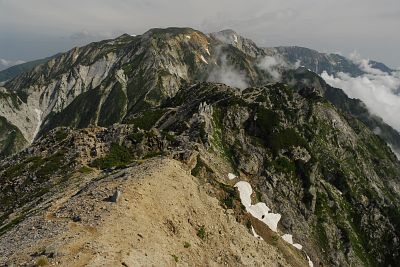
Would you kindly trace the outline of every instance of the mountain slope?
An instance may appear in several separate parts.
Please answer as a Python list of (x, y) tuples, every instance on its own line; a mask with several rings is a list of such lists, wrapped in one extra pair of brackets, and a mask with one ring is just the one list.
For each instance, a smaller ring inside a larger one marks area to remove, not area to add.
[[(218, 200), (206, 194), (206, 189), (199, 180), (191, 175), (180, 162), (167, 159), (156, 159), (116, 172), (105, 179), (97, 172), (88, 175), (93, 180), (80, 190), (71, 186), (67, 187), (62, 195), (52, 197), (52, 203), (43, 206), (42, 210), (19, 226), (18, 231), (11, 231), (0, 240), (1, 255), (8, 258), (8, 262), (23, 261), (34, 264), (46, 255), (51, 263), (57, 262), (61, 266), (140, 266), (158, 265), (171, 266), (175, 264), (194, 265), (247, 265), (290, 266), (276, 247), (257, 240), (249, 234), (245, 226), (238, 223), (234, 215), (227, 212), (219, 205)], [(122, 193), (117, 203), (103, 201), (117, 189)], [(203, 226), (205, 230), (204, 236), (199, 236), (198, 232)], [(35, 240), (31, 240), (31, 235), (38, 236)], [(305, 262), (300, 262), (303, 266), (307, 266)], [(79, 216), (79, 221), (73, 217)]]
[[(99, 217), (86, 221), (86, 215), (92, 209), (88, 202), (79, 200), (85, 196), (103, 199), (113, 194), (112, 188), (125, 187), (125, 183), (133, 173), (140, 172), (135, 166), (146, 163), (150, 158), (161, 156), (180, 160), (198, 180), (205, 192), (236, 217), (238, 222), (248, 226), (245, 241), (250, 237), (258, 244), (257, 238), (252, 237), (251, 226), (269, 244), (277, 248), (287, 261), (294, 259), (307, 263), (305, 251), (317, 266), (394, 266), (400, 256), (398, 239), (400, 198), (399, 189), (400, 165), (389, 147), (360, 121), (339, 111), (325, 99), (321, 90), (308, 87), (294, 90), (283, 84), (274, 84), (264, 87), (249, 88), (243, 91), (225, 85), (212, 83), (200, 83), (193, 86), (183, 86), (175, 96), (164, 102), (160, 107), (137, 113), (131, 124), (106, 128), (94, 127), (78, 130), (59, 128), (46, 133), (28, 149), (0, 162), (2, 204), (1, 243), (8, 244), (19, 225), (28, 224), (36, 214), (40, 217), (57, 194), (64, 194), (67, 188), (75, 188), (70, 201), (78, 203), (81, 208), (61, 208), (56, 214), (62, 212), (69, 222), (79, 215), (78, 226), (104, 225)], [(276, 233), (244, 210), (234, 186), (239, 181), (248, 181), (254, 189), (253, 200), (265, 203), (274, 212), (282, 215)], [(283, 245), (281, 236), (289, 233), (303, 247), (302, 251)], [(163, 194), (157, 190), (172, 187), (160, 185), (166, 176), (157, 176), (160, 184), (151, 192), (156, 196)], [(13, 254), (17, 258), (36, 259), (28, 253)], [(226, 225), (217, 216), (211, 220), (217, 225)], [(183, 222), (182, 207), (178, 211), (176, 220)], [(38, 233), (45, 243), (48, 239), (45, 231)], [(148, 212), (147, 208), (139, 206), (135, 213)], [(219, 246), (212, 242), (208, 245), (213, 252)], [(230, 181), (228, 173), (234, 173), (239, 176)], [(23, 237), (18, 236), (12, 242), (23, 242)], [(114, 261), (117, 257), (111, 252), (109, 261)], [(120, 220), (113, 216), (111, 210), (111, 222)], [(196, 238), (191, 229), (188, 238)], [(106, 251), (114, 251), (106, 242)], [(139, 180), (146, 184), (153, 178)], [(68, 257), (77, 256), (74, 249)], [(301, 263), (287, 262), (294, 267)], [(107, 236), (100, 230), (99, 237)], [(110, 184), (105, 190), (102, 183)], [(125, 204), (123, 192), (120, 200)], [(161, 260), (172, 259), (164, 255)], [(172, 242), (182, 242), (179, 237)], [(181, 247), (180, 254), (187, 255)], [(89, 238), (95, 234), (82, 235)], [(204, 216), (193, 215), (196, 219)], [(181, 234), (186, 237), (186, 230)], [(234, 260), (228, 256), (227, 261)]]
[[(0, 137), (2, 156), (0, 162), (0, 264), (32, 265), (37, 261), (100, 265), (100, 261), (116, 264), (152, 263), (147, 253), (166, 264), (195, 262), (199, 265), (227, 263), (233, 265), (281, 264), (285, 266), (311, 266), (310, 260), (317, 266), (395, 266), (400, 259), (400, 186), (400, 163), (387, 144), (400, 145), (400, 135), (379, 118), (371, 116), (361, 101), (350, 99), (340, 89), (329, 86), (317, 74), (303, 67), (295, 68), (276, 64), (266, 50), (230, 30), (208, 35), (189, 28), (151, 29), (141, 36), (125, 35), (71, 50), (7, 82), (0, 92)], [(246, 183), (250, 200), (244, 198), (238, 182)], [(123, 194), (115, 204), (113, 195), (118, 188)], [(385, 133), (379, 137), (374, 132), (378, 126)], [(133, 236), (137, 242), (126, 241), (126, 236)], [(275, 218), (276, 227), (271, 226), (270, 216)], [(121, 249), (130, 253), (118, 253)]]
[[(285, 68), (269, 69), (262, 64), (263, 59), (269, 56), (269, 50), (257, 47), (255, 43), (242, 37), (233, 31), (229, 30), (207, 35), (189, 28), (169, 28), (167, 29), (153, 29), (140, 36), (123, 35), (116, 39), (93, 43), (81, 48), (77, 48), (56, 57), (32, 70), (9, 81), (4, 85), (7, 98), (0, 99), (2, 105), (6, 107), (0, 113), (12, 126), (5, 128), (4, 131), (11, 131), (11, 127), (18, 128), (25, 140), (16, 142), (13, 147), (24, 147), (37, 137), (58, 126), (64, 126), (80, 128), (92, 125), (109, 126), (115, 123), (125, 123), (133, 120), (136, 113), (146, 109), (159, 106), (163, 101), (175, 95), (180, 87), (200, 81), (216, 81), (243, 88), (253, 85), (262, 85), (276, 80), (276, 74), (285, 72)], [(400, 141), (398, 133), (378, 118), (370, 116), (369, 129), (375, 129), (378, 124), (385, 133), (381, 136), (398, 150)], [(298, 57), (313, 61), (317, 56), (326, 59), (326, 55), (304, 49), (292, 54), (291, 49), (272, 50), (285, 56), (287, 50), (287, 61), (298, 60)], [(356, 68), (347, 61), (343, 61), (343, 68)], [(340, 100), (350, 104), (352, 100), (344, 96)], [(329, 99), (334, 105), (339, 103), (333, 99)], [(368, 111), (363, 110), (363, 113), (370, 115)], [(17, 105), (9, 105), (12, 101)], [(3, 145), (0, 150), (6, 150)], [(14, 148), (10, 151), (18, 150)]]
[(375, 115), (371, 114), (365, 104), (361, 101), (357, 99), (351, 99), (346, 95), (342, 89), (333, 87), (326, 83), (322, 78), (311, 71), (304, 68), (297, 68), (299, 69), (286, 71), (282, 76), (282, 80), (287, 83), (293, 85), (293, 88), (311, 87), (315, 87), (322, 91), (325, 98), (344, 113), (356, 118), (365, 124), (367, 127), (378, 135), (390, 145), (394, 152), (400, 153), (400, 133), (384, 122), (382, 119)]

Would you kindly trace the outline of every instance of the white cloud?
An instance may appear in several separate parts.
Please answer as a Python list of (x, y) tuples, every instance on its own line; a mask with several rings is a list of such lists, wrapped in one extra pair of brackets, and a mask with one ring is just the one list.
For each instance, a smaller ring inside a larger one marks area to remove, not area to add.
[(98, 39), (98, 40), (115, 38), (116, 37), (123, 34), (125, 32), (119, 31), (110, 32), (102, 31), (98, 32), (94, 32), (87, 30), (81, 30), (83, 31), (76, 32), (70, 35), (70, 38), (73, 40), (94, 40)]
[(372, 68), (368, 61), (370, 60), (362, 59), (358, 54), (352, 54), (351, 59), (359, 65), (362, 70), (366, 72), (366, 74), (356, 77), (352, 77), (348, 74), (344, 73), (338, 73), (336, 76), (330, 75), (326, 72), (322, 72), (321, 76), (329, 85), (343, 89), (348, 96), (352, 98), (356, 98), (362, 100), (366, 105), (370, 112), (382, 118), (386, 123), (390, 125), (395, 129), (400, 132), (400, 121), (399, 117), (400, 111), (400, 97), (397, 93), (400, 87), (400, 72), (394, 72), (391, 74), (385, 73), (377, 69)]
[(292, 64), (286, 61), (282, 57), (277, 55), (278, 56), (266, 56), (258, 60), (257, 65), (257, 67), (261, 69), (262, 70), (267, 71), (272, 77), (274, 82), (280, 82), (281, 80), (281, 75), (283, 70), (291, 69), (295, 69), (299, 68), (301, 64), (301, 60), (297, 60), (294, 64)]
[(229, 86), (236, 87), (240, 89), (244, 89), (248, 87), (248, 81), (246, 73), (242, 72), (234, 67), (235, 66), (228, 64), (227, 55), (223, 54), (220, 56), (221, 64), (215, 67), (209, 74), (207, 81), (210, 82), (216, 82), (225, 84)]
[(287, 68), (296, 68), (296, 66), (300, 64), (297, 61), (294, 67), (289, 64), (282, 58), (278, 56), (266, 56), (264, 57), (258, 61), (257, 66), (259, 68), (269, 73), (275, 81), (280, 81), (281, 79), (281, 74), (280, 69)]

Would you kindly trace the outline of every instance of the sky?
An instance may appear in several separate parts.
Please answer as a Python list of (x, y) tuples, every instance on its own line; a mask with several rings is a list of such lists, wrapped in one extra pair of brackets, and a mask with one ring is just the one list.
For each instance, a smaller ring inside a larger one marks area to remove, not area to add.
[(264, 46), (297, 45), (316, 49), (322, 52), (339, 52), (344, 55), (356, 51), (365, 57), (383, 62), (392, 67), (400, 67), (400, 54), (398, 50), (400, 39), (398, 32), (400, 25), (400, 1), (396, 0), (244, 0), (204, 0), (200, 1), (186, 0), (72, 0), (65, 1), (57, 0), (0, 0), (0, 64), (9, 66), (13, 64), (49, 56), (97, 40), (115, 37), (123, 33), (140, 34), (153, 27), (185, 26), (209, 32), (230, 28)]

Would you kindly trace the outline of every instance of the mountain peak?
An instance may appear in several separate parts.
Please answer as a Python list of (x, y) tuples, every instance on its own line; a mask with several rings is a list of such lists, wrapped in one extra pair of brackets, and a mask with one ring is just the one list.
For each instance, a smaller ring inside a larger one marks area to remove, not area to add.
[(239, 39), (244, 39), (238, 33), (231, 29), (226, 29), (218, 32), (214, 32), (210, 34), (211, 37), (220, 41), (221, 42), (226, 44), (237, 45), (239, 41)]

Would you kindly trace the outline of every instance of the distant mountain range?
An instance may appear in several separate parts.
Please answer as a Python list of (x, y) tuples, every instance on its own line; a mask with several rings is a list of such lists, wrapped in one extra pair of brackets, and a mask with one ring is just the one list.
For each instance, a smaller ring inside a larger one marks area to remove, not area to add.
[(59, 55), (58, 53), (57, 55), (50, 57), (42, 59), (31, 61), (13, 66), (4, 70), (0, 71), (0, 82), (4, 82), (13, 78), (19, 75), (29, 71), (33, 69), (37, 66), (41, 64), (45, 63), (51, 59)]

